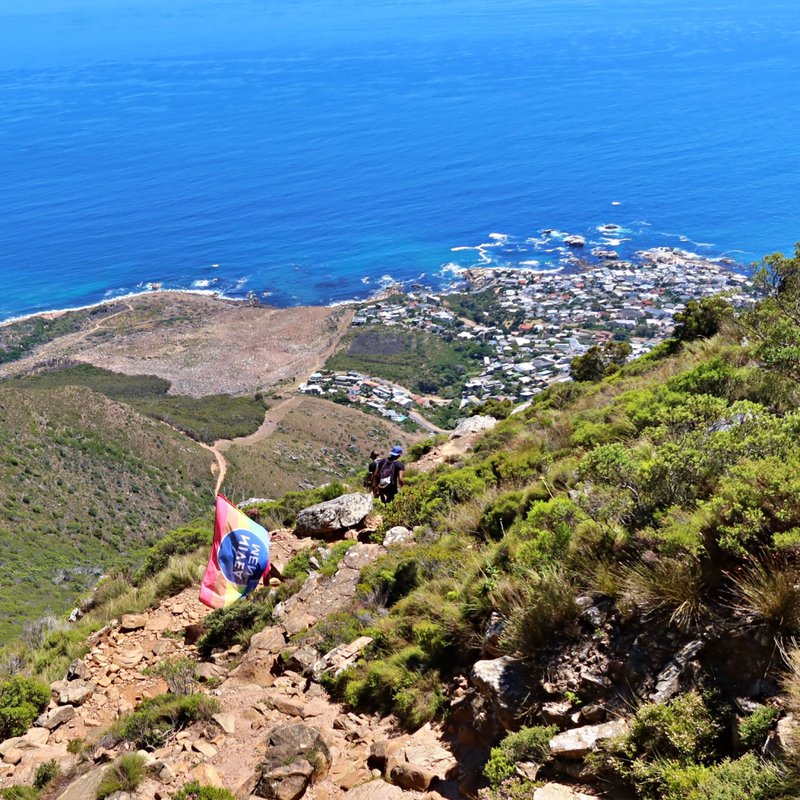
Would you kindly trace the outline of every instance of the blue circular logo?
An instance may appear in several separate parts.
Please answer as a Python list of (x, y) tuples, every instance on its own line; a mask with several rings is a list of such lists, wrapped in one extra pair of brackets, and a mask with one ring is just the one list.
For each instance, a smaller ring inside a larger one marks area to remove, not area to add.
[(268, 564), (268, 548), (264, 542), (251, 531), (244, 529), (237, 529), (229, 533), (221, 542), (218, 553), (218, 559), (220, 568), (227, 580), (241, 587), (245, 587), (245, 592), (251, 591), (256, 587)]

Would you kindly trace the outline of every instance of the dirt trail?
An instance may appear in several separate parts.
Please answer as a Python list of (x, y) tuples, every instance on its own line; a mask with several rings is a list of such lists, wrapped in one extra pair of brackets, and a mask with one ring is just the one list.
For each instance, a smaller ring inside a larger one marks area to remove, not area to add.
[[(219, 492), (224, 482), (227, 472), (227, 461), (224, 455), (232, 445), (246, 446), (255, 444), (274, 433), (282, 420), (302, 403), (304, 397), (296, 393), (297, 389), (304, 379), (293, 382), (285, 391), (292, 393), (285, 396), (266, 411), (263, 422), (255, 432), (246, 436), (233, 439), (222, 439), (215, 441), (213, 445), (202, 445), (214, 454), (217, 463), (212, 466), (212, 473), (217, 476), (215, 494)], [(326, 347), (318, 353), (307, 374), (311, 374), (321, 368), (333, 354), (342, 338), (349, 328), (351, 316), (346, 314), (339, 322)]]

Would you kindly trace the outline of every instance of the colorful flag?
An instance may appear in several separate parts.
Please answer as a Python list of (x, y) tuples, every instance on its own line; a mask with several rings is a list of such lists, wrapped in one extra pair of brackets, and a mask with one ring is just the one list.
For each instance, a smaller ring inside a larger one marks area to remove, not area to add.
[(201, 584), (199, 601), (212, 608), (226, 607), (256, 588), (269, 569), (269, 533), (236, 507), (222, 495), (218, 493), (216, 501), (215, 532), (207, 569)]

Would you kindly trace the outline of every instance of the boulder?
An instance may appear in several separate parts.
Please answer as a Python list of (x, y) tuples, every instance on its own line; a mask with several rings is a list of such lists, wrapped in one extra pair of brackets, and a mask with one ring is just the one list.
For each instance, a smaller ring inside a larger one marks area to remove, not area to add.
[(332, 761), (330, 750), (318, 731), (302, 723), (291, 723), (277, 726), (269, 734), (265, 759), (259, 766), (255, 794), (268, 800), (297, 800), (303, 795), (313, 779), (322, 775), (329, 769)]
[(535, 789), (531, 800), (597, 800), (597, 796), (584, 793), (573, 787), (558, 783), (549, 783)]
[(281, 529), (270, 532), (270, 577), (281, 578), (289, 561), (299, 552), (312, 546), (315, 542), (310, 538), (297, 538), (290, 530)]
[(490, 430), (496, 426), (498, 420), (493, 417), (486, 415), (477, 415), (461, 420), (452, 433), (449, 438), (453, 439)]
[(90, 683), (86, 683), (81, 680), (67, 682), (65, 686), (59, 687), (56, 692), (58, 705), (67, 705), (80, 706), (94, 693), (95, 689), (94, 685)]
[(408, 545), (413, 544), (414, 540), (414, 535), (411, 530), (403, 526), (394, 526), (387, 531), (382, 543), (384, 547)]
[(87, 680), (90, 676), (90, 671), (88, 667), (82, 659), (74, 659), (71, 663), (68, 669), (66, 677), (67, 681), (80, 680)]
[(620, 718), (602, 724), (584, 726), (576, 728), (557, 734), (549, 743), (550, 751), (552, 756), (570, 759), (580, 759), (596, 749), (599, 742), (620, 736), (627, 732), (629, 725), (628, 721)]
[(517, 714), (530, 690), (522, 662), (509, 656), (504, 656), (500, 658), (479, 661), (474, 664), (471, 674), (471, 680), (477, 691), (494, 711), (503, 728), (511, 730), (518, 726)]
[(55, 796), (55, 800), (85, 800), (96, 797), (97, 791), (107, 768), (106, 766), (99, 766), (90, 770), (74, 780), (64, 789)]
[(409, 744), (388, 756), (386, 770), (392, 782), (405, 790), (425, 791), (437, 780), (442, 781), (455, 776), (458, 770), (458, 763), (451, 753), (440, 746), (432, 743)]
[(318, 679), (323, 673), (331, 671), (336, 676), (350, 666), (355, 663), (360, 653), (373, 641), (372, 637), (362, 636), (347, 644), (338, 646), (330, 651), (317, 661), (313, 668), (314, 677)]
[(71, 705), (63, 705), (42, 713), (36, 721), (36, 725), (49, 730), (52, 730), (73, 718), (76, 714), (75, 707)]
[(373, 509), (373, 495), (364, 493), (352, 493), (303, 509), (297, 516), (295, 527), (296, 534), (312, 536), (318, 536), (340, 532), (358, 526)]
[(124, 614), (119, 627), (121, 631), (126, 632), (138, 630), (144, 628), (147, 622), (147, 614)]
[(699, 653), (704, 648), (704, 640), (695, 640), (684, 646), (672, 659), (657, 677), (655, 690), (650, 696), (651, 702), (660, 704), (665, 703), (681, 691), (688, 665)]
[(347, 800), (401, 800), (405, 796), (403, 791), (399, 786), (395, 786), (387, 783), (381, 779), (376, 779), (360, 785), (348, 791), (346, 795)]

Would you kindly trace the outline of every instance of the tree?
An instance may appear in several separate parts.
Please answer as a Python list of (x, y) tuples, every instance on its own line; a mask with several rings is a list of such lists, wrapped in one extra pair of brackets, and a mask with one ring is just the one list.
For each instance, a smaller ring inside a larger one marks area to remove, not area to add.
[(764, 367), (800, 382), (800, 243), (797, 243), (793, 257), (787, 257), (780, 253), (774, 253), (763, 258), (754, 278), (756, 285), (766, 293), (767, 297), (752, 310), (742, 321), (745, 328), (759, 343), (755, 353), (761, 358)]
[(701, 338), (709, 338), (717, 333), (723, 320), (733, 314), (732, 306), (720, 296), (703, 297), (700, 301), (692, 299), (688, 302), (684, 311), (675, 315), (676, 324), (673, 338), (683, 342), (691, 341)]
[(574, 381), (599, 381), (604, 377), (617, 371), (625, 362), (631, 353), (631, 345), (626, 342), (609, 341), (601, 347), (597, 345), (591, 347), (584, 355), (575, 357), (570, 363), (570, 375)]

